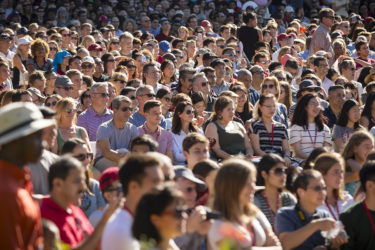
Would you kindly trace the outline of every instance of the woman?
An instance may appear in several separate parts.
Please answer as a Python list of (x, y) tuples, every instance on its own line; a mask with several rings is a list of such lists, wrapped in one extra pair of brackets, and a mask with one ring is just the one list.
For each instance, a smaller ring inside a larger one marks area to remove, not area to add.
[(82, 38), (81, 46), (87, 49), (88, 49), (88, 48), (90, 45), (95, 43), (96, 42), (94, 37), (90, 35), (86, 35), (86, 36)]
[(115, 59), (113, 55), (109, 53), (105, 53), (101, 58), (102, 62), (103, 62), (104, 70), (103, 74), (107, 76), (111, 77), (116, 67)]
[[(94, 211), (104, 209), (106, 204), (104, 200), (99, 186), (99, 182), (93, 178), (93, 174), (90, 169), (91, 163), (93, 159), (93, 154), (89, 150), (87, 146), (84, 141), (78, 138), (72, 138), (65, 142), (62, 148), (62, 154), (71, 154), (75, 158), (81, 162), (85, 170), (85, 178), (86, 186), (83, 197), (81, 199), (81, 208), (85, 213), (88, 218)], [(97, 173), (98, 177), (100, 177), (100, 173)]]
[(173, 82), (176, 82), (176, 71), (175, 66), (173, 62), (169, 60), (163, 60), (163, 62), (161, 64), (160, 69), (162, 73), (161, 81), (160, 82), (164, 85), (170, 87)]
[(116, 95), (119, 95), (122, 89), (126, 87), (127, 80), (127, 76), (125, 74), (117, 72), (113, 73), (110, 79), (110, 81), (115, 87), (116, 91)]
[[(275, 247), (271, 249), (281, 249), (280, 243), (272, 230), (272, 227), (262, 212), (253, 204), (253, 200), (255, 189), (256, 173), (256, 169), (252, 163), (239, 159), (231, 159), (224, 162), (222, 166), (219, 170), (216, 177), (214, 186), (215, 192), (214, 205), (214, 209), (222, 214), (222, 219), (215, 220), (208, 234), (208, 242), (210, 249), (222, 249), (225, 238), (231, 237), (225, 234), (227, 230), (238, 232), (242, 239), (232, 239), (239, 245), (237, 249), (249, 249), (255, 247)], [(231, 235), (235, 235), (233, 232)]]
[(178, 29), (178, 38), (182, 39), (185, 43), (189, 34), (188, 29), (184, 26), (180, 26)]
[(108, 52), (115, 51), (120, 51), (119, 39), (118, 37), (114, 37), (110, 39), (108, 46)]
[(256, 110), (255, 121), (251, 125), (251, 132), (250, 137), (251, 141), (255, 154), (259, 156), (263, 156), (267, 153), (275, 153), (283, 157), (288, 166), (290, 165), (290, 151), (288, 139), (288, 133), (286, 127), (282, 124), (278, 122), (274, 121), (273, 117), (275, 113), (276, 109), (276, 101), (274, 95), (270, 94), (265, 95), (261, 95), (258, 102), (258, 106)]
[(172, 94), (169, 89), (163, 88), (162, 88), (157, 91), (156, 98), (158, 100), (162, 103), (162, 113), (164, 117), (165, 118), (167, 119), (172, 117), (173, 113), (170, 110), (172, 106)]
[(261, 85), (261, 94), (272, 94), (275, 96), (276, 100), (276, 112), (274, 116), (274, 120), (283, 124), (288, 128), (289, 127), (288, 120), (288, 113), (287, 109), (283, 103), (278, 102), (280, 95), (280, 86), (279, 82), (276, 77), (268, 77), (263, 80), (263, 81)]
[(294, 113), (299, 115), (294, 115), (292, 121), (292, 126), (290, 130), (290, 138), (289, 142), (294, 152), (295, 157), (301, 164), (309, 155), (315, 148), (324, 146), (331, 147), (331, 139), (330, 130), (327, 125), (323, 124), (321, 116), (322, 116), (321, 111), (319, 100), (316, 94), (307, 94), (300, 99), (296, 106), (295, 112)]
[(47, 97), (45, 100), (44, 104), (45, 106), (54, 110), (56, 110), (56, 106), (57, 102), (61, 100), (63, 98), (59, 95), (55, 94), (52, 95)]
[(279, 82), (280, 86), (280, 94), (278, 102), (285, 105), (287, 109), (287, 110), (289, 114), (290, 107), (294, 104), (292, 100), (292, 93), (291, 88), (289, 83), (284, 81), (281, 81)]
[[(32, 39), (28, 36), (26, 36), (20, 39), (19, 38), (18, 44), (15, 55), (14, 54), (13, 61), (13, 78), (12, 82), (13, 84), (13, 88), (17, 89), (21, 87), (20, 84), (26, 84), (24, 76), (24, 73), (26, 73), (26, 63), (27, 61), (30, 57), (30, 46)], [(22, 86), (25, 87), (27, 86)]]
[(208, 120), (210, 116), (210, 112), (207, 112), (205, 111), (207, 106), (204, 99), (203, 94), (203, 93), (199, 91), (200, 92), (194, 92), (191, 96), (191, 98), (193, 106), (195, 113), (195, 117), (197, 120), (197, 124), (199, 128), (202, 128), (203, 124)]
[(57, 42), (51, 40), (51, 41), (48, 42), (49, 49), (48, 58), (52, 60), (53, 60), (57, 52), (61, 51), (60, 50), (58, 46)]
[(295, 197), (291, 193), (282, 191), (285, 189), (287, 178), (287, 168), (283, 159), (279, 155), (273, 154), (265, 154), (260, 161), (257, 167), (258, 169), (258, 181), (257, 185), (266, 187), (266, 188), (255, 193), (254, 199), (254, 203), (263, 213), (267, 218), (274, 230), (275, 226), (275, 218), (278, 210), (282, 207), (291, 206), (297, 204)]
[(72, 31), (70, 32), (70, 36), (71, 46), (69, 47), (76, 49), (78, 47), (79, 35), (77, 31)]
[(183, 151), (182, 144), (185, 136), (192, 132), (198, 132), (198, 129), (196, 125), (193, 121), (194, 117), (194, 111), (191, 102), (179, 102), (175, 108), (172, 121), (172, 126), (171, 130), (173, 139), (174, 165), (184, 165), (186, 160)]
[(253, 107), (249, 100), (248, 93), (248, 92), (244, 86), (239, 84), (234, 84), (230, 89), (230, 90), (238, 95), (236, 112), (236, 116), (241, 119), (244, 123), (250, 119), (252, 118), (252, 113)]
[(183, 195), (176, 187), (169, 183), (157, 186), (152, 189), (142, 197), (137, 206), (132, 227), (133, 236), (144, 246), (140, 249), (151, 249), (168, 250), (179, 249), (172, 239), (185, 233), (186, 227), (186, 220), (188, 216), (186, 212), (186, 208)]
[(132, 58), (134, 61), (137, 71), (137, 73), (140, 77), (142, 80), (143, 66), (145, 65), (146, 59), (139, 51), (135, 50), (133, 50), (132, 54)]
[(88, 135), (85, 128), (75, 125), (77, 117), (76, 103), (73, 99), (69, 98), (64, 98), (56, 103), (56, 112), (57, 112), (56, 116), (58, 131), (57, 142), (58, 148), (56, 153), (61, 154), (62, 147), (66, 141), (72, 138), (78, 138), (83, 140), (90, 151), (91, 149), (90, 147)]
[(369, 93), (371, 94), (367, 97), (366, 102), (361, 115), (360, 124), (364, 127), (368, 129), (366, 130), (371, 130), (371, 129), (375, 124), (375, 103), (374, 105), (375, 97), (375, 93)]
[(119, 66), (123, 65), (124, 66), (127, 68), (128, 74), (128, 79), (129, 81), (133, 79), (137, 79), (138, 77), (137, 71), (138, 73), (137, 66), (136, 67), (135, 63), (134, 59), (128, 58), (125, 59), (120, 61)]
[(358, 131), (353, 133), (343, 150), (342, 155), (346, 162), (345, 185), (345, 190), (349, 192), (353, 196), (359, 184), (359, 172), (362, 167), (365, 163), (368, 155), (374, 146), (374, 140), (371, 134), (365, 131)]
[(336, 220), (339, 220), (339, 216), (343, 211), (354, 203), (353, 197), (349, 193), (344, 190), (344, 171), (345, 164), (344, 160), (340, 154), (336, 153), (324, 153), (319, 156), (315, 161), (314, 165), (314, 169), (320, 172), (324, 179), (327, 189), (327, 195), (324, 204), (317, 208), (326, 211), (330, 213), (331, 217)]
[(214, 105), (214, 112), (212, 116), (211, 122), (207, 126), (205, 133), (206, 137), (210, 140), (213, 145), (212, 149), (217, 158), (222, 159), (226, 159), (239, 154), (244, 155), (248, 158), (251, 158), (253, 154), (253, 149), (252, 149), (250, 141), (242, 124), (233, 120), (235, 110), (235, 106), (234, 101), (230, 98), (226, 96), (220, 96), (216, 101)]
[(341, 152), (344, 146), (349, 139), (352, 134), (357, 130), (363, 128), (359, 123), (360, 117), (360, 106), (357, 101), (352, 99), (348, 99), (344, 104), (341, 111), (336, 123), (333, 128), (332, 135), (332, 139), (337, 152)]
[(26, 67), (30, 75), (32, 73), (36, 70), (47, 71), (52, 69), (52, 61), (51, 59), (47, 57), (49, 53), (49, 47), (47, 43), (40, 39), (35, 39), (31, 44), (31, 54), (32, 58), (29, 58), (26, 63)]
[(80, 97), (80, 104), (81, 102), (80, 108), (81, 108), (80, 112), (82, 112), (88, 109), (92, 103), (91, 100), (90, 93), (90, 89), (86, 89), (88, 90), (83, 91)]

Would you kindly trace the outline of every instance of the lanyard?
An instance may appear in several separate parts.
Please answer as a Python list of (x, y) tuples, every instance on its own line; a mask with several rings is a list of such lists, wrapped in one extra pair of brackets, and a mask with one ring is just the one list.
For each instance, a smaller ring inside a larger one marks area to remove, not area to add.
[(313, 142), (312, 137), (310, 133), (309, 128), (307, 128), (307, 131), (309, 135), (311, 143), (315, 146), (313, 147), (315, 147), (317, 136), (317, 128), (315, 124), (315, 135), (314, 140)]
[(364, 207), (365, 210), (370, 222), (373, 232), (374, 236), (375, 234), (375, 225), (369, 210), (364, 200), (362, 203)]
[[(155, 141), (156, 139), (157, 143), (160, 136), (161, 133), (159, 127), (158, 127), (156, 132), (156, 136)], [(142, 127), (144, 131), (144, 133), (152, 136), (153, 138), (153, 134), (149, 133), (151, 134), (148, 133), (146, 128), (146, 124), (145, 123)]]
[(271, 147), (273, 147), (274, 141), (274, 123), (272, 123), (272, 127), (271, 136), (270, 136), (266, 126), (264, 122), (262, 121), (263, 124), (265, 128), (267, 135), (267, 136), (269, 140), (270, 142), (271, 140)]
[(131, 216), (132, 217), (134, 218), (134, 216), (130, 209), (125, 205), (127, 204), (124, 204), (124, 208), (127, 212), (128, 210), (128, 212)]
[(255, 230), (252, 224), (253, 223), (249, 223), (250, 227), (250, 231), (247, 226), (242, 224), (241, 222), (240, 224), (249, 234), (252, 242), (252, 246), (255, 246), (256, 244), (256, 237)]
[[(335, 220), (337, 221), (339, 219), (337, 218), (336, 217), (333, 211), (332, 211), (330, 206), (326, 198), (325, 203), (330, 213), (334, 219)], [(336, 200), (336, 208), (337, 216), (339, 216), (339, 212), (338, 203)]]
[[(274, 213), (271, 208), (270, 204), (267, 197), (266, 196), (264, 192), (262, 192), (262, 196), (263, 196), (266, 202), (266, 204), (268, 208), (271, 218), (272, 222), (273, 226), (272, 224), (274, 232), (276, 232), (275, 229), (275, 222)], [(279, 209), (280, 207), (280, 198), (279, 193), (277, 197), (276, 208), (276, 213)]]

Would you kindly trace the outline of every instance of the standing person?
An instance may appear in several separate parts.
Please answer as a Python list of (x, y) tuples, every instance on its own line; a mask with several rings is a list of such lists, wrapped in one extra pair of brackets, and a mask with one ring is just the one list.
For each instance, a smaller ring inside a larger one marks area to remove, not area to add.
[(244, 24), (237, 30), (238, 38), (242, 43), (243, 45), (243, 49), (248, 59), (249, 60), (250, 60), (254, 57), (257, 42), (261, 42), (263, 39), (262, 32), (257, 26), (257, 14), (253, 12), (247, 12), (247, 11), (243, 13), (242, 17)]
[(37, 249), (42, 247), (42, 230), (39, 207), (31, 197), (32, 191), (32, 187), (29, 171), (25, 166), (28, 163), (33, 163), (37, 162), (42, 152), (42, 129), (54, 125), (53, 119), (44, 120), (42, 114), (34, 104), (26, 103), (14, 103), (0, 109), (0, 118), (2, 121), (0, 128), (0, 142), (1, 146), (0, 153), (0, 190), (2, 194), (0, 198), (2, 205), (0, 209), (0, 230), (2, 237), (0, 244), (0, 249)]
[(24, 75), (23, 75), (26, 71), (26, 63), (30, 56), (30, 46), (32, 39), (27, 36), (20, 39), (19, 38), (17, 49), (15, 54), (13, 58), (13, 66), (14, 64), (13, 73), (13, 87), (16, 89), (21, 88), (20, 83), (23, 84), (24, 82)]
[(375, 220), (375, 161), (370, 161), (366, 163), (359, 173), (360, 177), (361, 184), (366, 194), (365, 200), (356, 204), (357, 205), (352, 206), (340, 215), (340, 219), (343, 223), (345, 227), (347, 233), (349, 237), (349, 242), (340, 248), (344, 250), (355, 249), (375, 249), (375, 236), (374, 238), (375, 230), (374, 222)]
[(330, 29), (334, 23), (335, 18), (335, 14), (333, 10), (328, 8), (324, 8), (320, 10), (319, 15), (320, 25), (315, 31), (312, 36), (312, 39), (309, 50), (309, 56), (310, 56), (321, 50), (328, 52), (330, 52), (332, 56), (334, 54), (333, 49), (331, 45), (331, 38), (329, 33)]
[(276, 215), (279, 209), (283, 207), (291, 206), (296, 204), (296, 200), (292, 194), (281, 190), (285, 189), (287, 177), (287, 168), (284, 160), (278, 155), (270, 153), (272, 154), (265, 154), (260, 161), (258, 165), (258, 185), (265, 186), (264, 190), (261, 190), (255, 193), (254, 199), (254, 203), (263, 213), (267, 218), (274, 230), (275, 228), (275, 221)]
[(289, 142), (293, 150), (297, 160), (300, 162), (303, 162), (315, 148), (327, 146), (331, 146), (331, 138), (330, 131), (327, 125), (322, 122), (320, 104), (318, 98), (316, 94), (307, 94), (301, 98), (297, 104), (296, 108), (294, 113), (300, 115), (294, 115), (292, 120), (292, 124), (290, 138)]
[(349, 193), (344, 190), (344, 171), (345, 163), (343, 159), (340, 154), (336, 153), (323, 153), (316, 158), (314, 165), (314, 169), (318, 171), (322, 174), (324, 180), (327, 187), (327, 195), (324, 204), (317, 208), (325, 211), (330, 213), (331, 217), (337, 221), (339, 218), (340, 214), (354, 203), (353, 197)]

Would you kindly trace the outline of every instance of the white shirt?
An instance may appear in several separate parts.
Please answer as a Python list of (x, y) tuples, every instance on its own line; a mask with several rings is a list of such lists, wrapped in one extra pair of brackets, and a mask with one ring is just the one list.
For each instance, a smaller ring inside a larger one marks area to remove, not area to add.
[[(338, 200), (337, 204), (337, 208), (332, 206), (333, 205), (329, 205), (329, 209), (327, 206), (325, 202), (320, 206), (316, 209), (323, 210), (329, 213), (331, 218), (338, 220), (341, 213), (350, 206), (355, 203), (352, 196), (346, 191), (345, 190), (343, 194), (344, 196), (344, 200)], [(338, 214), (337, 212), (338, 209)]]
[(176, 134), (172, 133), (173, 143), (173, 161), (174, 165), (185, 165), (185, 162), (186, 160), (183, 154), (183, 150), (182, 145), (183, 141), (186, 136), (185, 132), (182, 130), (181, 129), (180, 134)]
[(106, 225), (103, 233), (101, 242), (101, 246), (103, 250), (122, 250), (137, 249), (141, 249), (138, 242), (132, 235), (132, 228), (133, 218), (128, 211), (122, 209), (118, 209), (111, 217)]
[(322, 83), (322, 86), (326, 93), (328, 93), (329, 86), (330, 87), (334, 85), (334, 84), (331, 80), (326, 77), (325, 77)]

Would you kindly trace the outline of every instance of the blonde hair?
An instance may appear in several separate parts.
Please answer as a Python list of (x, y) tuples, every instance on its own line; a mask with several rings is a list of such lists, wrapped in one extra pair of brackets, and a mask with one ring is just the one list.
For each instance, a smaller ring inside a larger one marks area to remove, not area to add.
[(280, 94), (280, 85), (278, 79), (276, 77), (272, 76), (273, 77), (266, 77), (263, 81), (261, 85), (261, 95), (263, 91), (263, 86), (266, 81), (272, 81), (275, 85), (275, 86), (277, 93), (275, 95), (276, 101), (278, 101)]
[[(87, 49), (92, 43), (95, 43), (95, 39), (94, 37), (90, 35), (85, 35), (87, 36), (83, 37), (81, 44), (81, 45)], [(92, 41), (94, 42), (91, 42)]]
[[(55, 110), (56, 108), (56, 117), (57, 125), (59, 126), (61, 125), (62, 115), (65, 110), (66, 110), (69, 105), (71, 105), (74, 107), (76, 107), (76, 103), (74, 99), (70, 98), (64, 98), (60, 100), (59, 100), (56, 105)], [(77, 116), (76, 114), (73, 120), (73, 124), (77, 123), (76, 122)]]

